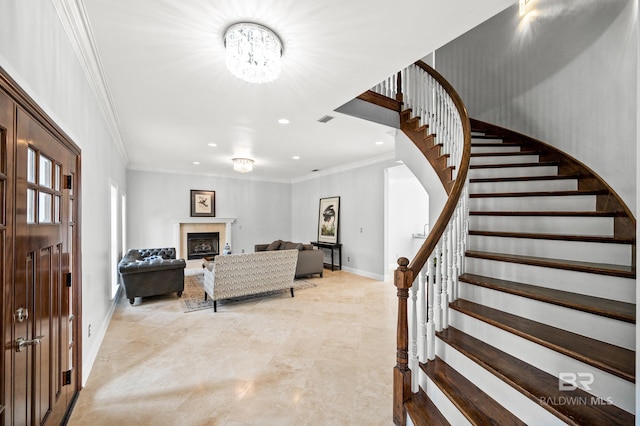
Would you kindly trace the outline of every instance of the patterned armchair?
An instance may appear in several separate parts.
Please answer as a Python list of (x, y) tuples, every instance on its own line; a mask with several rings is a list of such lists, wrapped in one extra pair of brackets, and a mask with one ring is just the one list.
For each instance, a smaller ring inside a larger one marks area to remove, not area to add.
[(204, 259), (204, 279), (205, 301), (209, 295), (214, 300), (214, 312), (217, 312), (217, 300), (262, 293), (275, 290), (290, 289), (292, 297), (294, 296), (293, 283), (298, 256), (298, 250), (280, 250), (276, 251), (217, 256), (212, 263)]

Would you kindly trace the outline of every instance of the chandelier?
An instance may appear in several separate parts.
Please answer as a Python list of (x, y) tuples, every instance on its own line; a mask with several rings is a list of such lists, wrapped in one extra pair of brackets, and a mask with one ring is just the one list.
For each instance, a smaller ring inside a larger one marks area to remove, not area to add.
[(253, 169), (253, 165), (254, 161), (250, 159), (244, 158), (234, 158), (233, 160), (232, 158), (233, 164), (233, 169), (238, 172), (243, 173), (251, 172)]
[(231, 26), (225, 31), (224, 40), (226, 52), (226, 66), (234, 76), (251, 83), (261, 83), (273, 81), (279, 76), (281, 67), (282, 43), (276, 34), (268, 28), (254, 23), (238, 23)]

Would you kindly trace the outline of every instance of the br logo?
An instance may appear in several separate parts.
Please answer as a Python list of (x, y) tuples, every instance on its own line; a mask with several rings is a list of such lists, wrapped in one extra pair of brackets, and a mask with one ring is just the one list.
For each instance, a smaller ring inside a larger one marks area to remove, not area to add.
[(579, 388), (586, 391), (590, 391), (591, 389), (590, 385), (594, 382), (594, 377), (592, 373), (582, 372), (577, 373), (569, 372), (560, 372), (558, 378), (558, 389), (561, 391), (571, 391), (575, 390)]

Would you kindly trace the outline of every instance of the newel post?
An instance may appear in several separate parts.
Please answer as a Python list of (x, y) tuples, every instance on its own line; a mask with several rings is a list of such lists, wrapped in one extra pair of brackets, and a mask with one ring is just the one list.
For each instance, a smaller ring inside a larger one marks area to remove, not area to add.
[(394, 369), (393, 378), (394, 385), (393, 404), (393, 419), (395, 424), (404, 426), (406, 422), (406, 416), (404, 406), (404, 402), (408, 400), (411, 394), (411, 372), (408, 366), (408, 347), (409, 343), (408, 334), (407, 303), (410, 288), (413, 282), (413, 272), (407, 268), (409, 261), (407, 258), (401, 257), (398, 261), (399, 266), (394, 273), (394, 283), (397, 288), (398, 304), (397, 343), (397, 363)]

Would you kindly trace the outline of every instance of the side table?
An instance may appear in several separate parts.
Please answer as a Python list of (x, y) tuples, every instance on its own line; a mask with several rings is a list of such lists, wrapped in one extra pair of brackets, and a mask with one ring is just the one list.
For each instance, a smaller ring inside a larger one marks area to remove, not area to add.
[(342, 268), (342, 256), (341, 251), (342, 243), (331, 243), (315, 241), (312, 241), (311, 244), (319, 248), (325, 248), (331, 250), (331, 270), (334, 271), (336, 266), (334, 260), (334, 251), (337, 250), (338, 252), (338, 258), (339, 262), (338, 265), (338, 269), (341, 270)]

